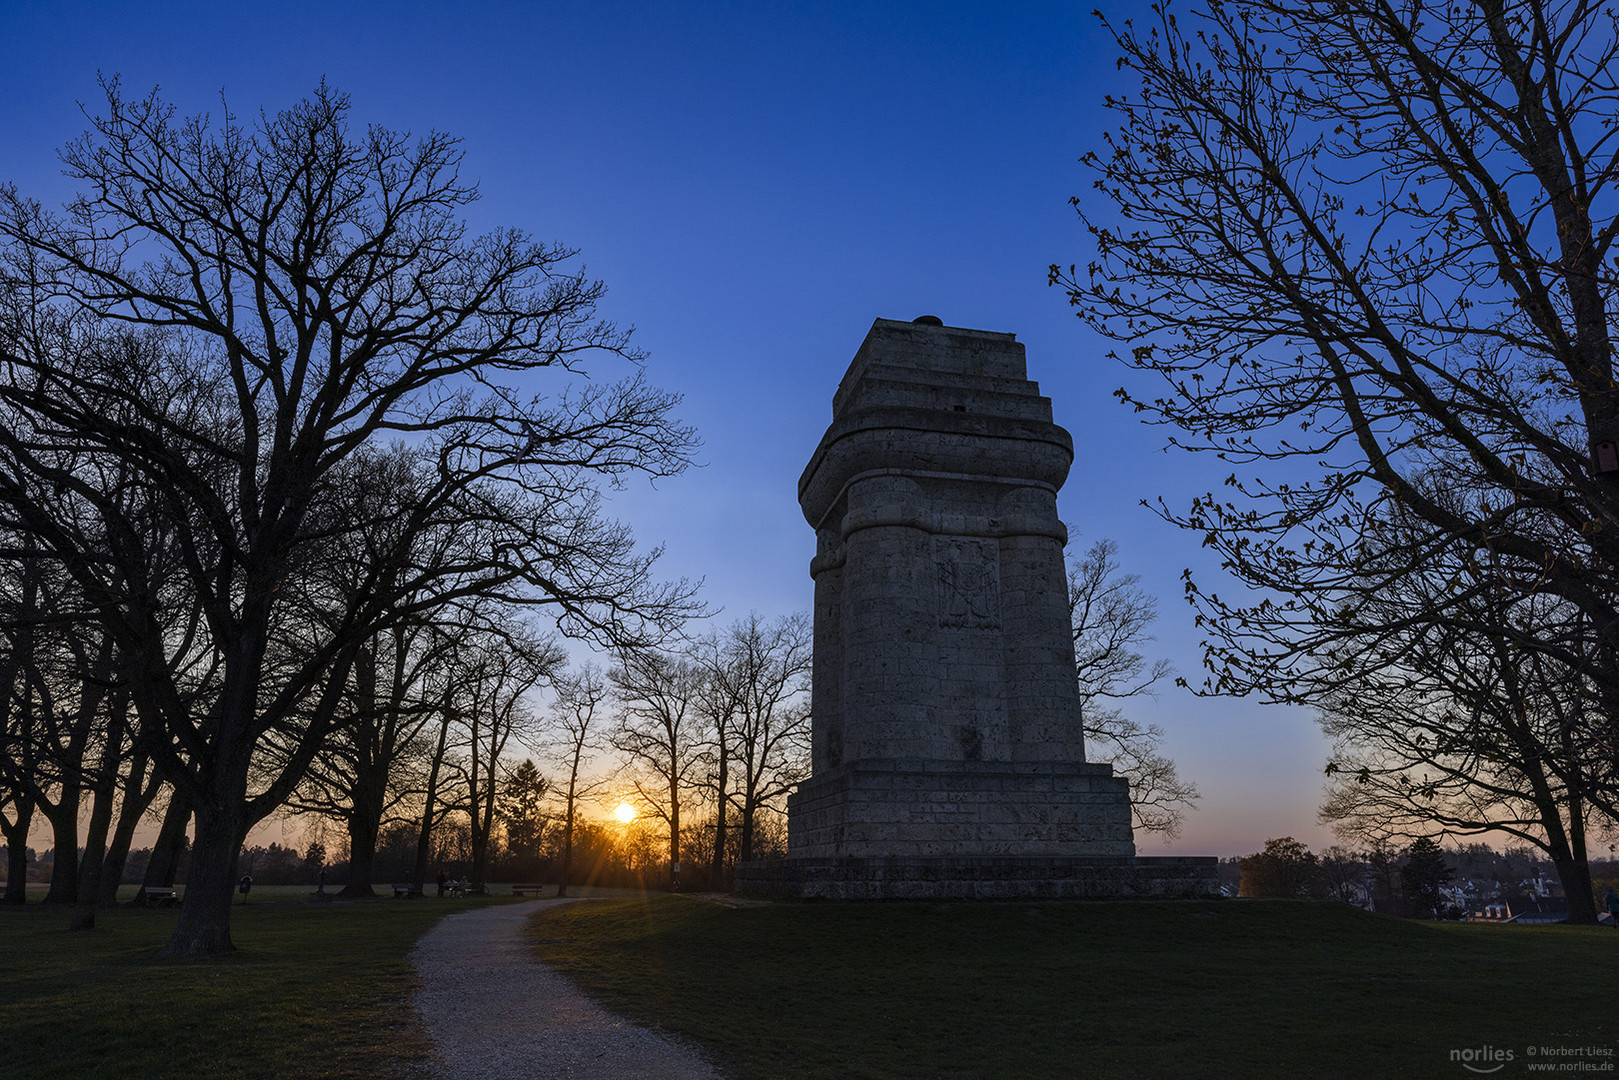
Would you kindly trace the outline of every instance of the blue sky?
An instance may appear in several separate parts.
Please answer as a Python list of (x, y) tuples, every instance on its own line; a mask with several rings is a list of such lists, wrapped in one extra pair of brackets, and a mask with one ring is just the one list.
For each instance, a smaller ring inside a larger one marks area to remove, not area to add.
[[(1077, 158), (1103, 144), (1102, 95), (1130, 89), (1087, 3), (490, 3), (46, 3), (10, 0), (1, 6), (0, 178), (51, 204), (69, 195), (54, 150), (85, 127), (77, 102), (95, 107), (97, 71), (120, 75), (131, 93), (157, 86), (183, 112), (221, 112), (220, 92), (239, 114), (287, 106), (324, 78), (352, 96), (355, 119), (421, 132), (440, 128), (464, 139), (466, 174), (482, 183), (475, 226), (512, 225), (580, 249), (590, 273), (608, 282), (607, 315), (635, 328), (653, 383), (684, 395), (683, 416), (701, 430), (703, 466), (680, 478), (615, 494), (614, 507), (646, 543), (663, 543), (665, 574), (706, 579), (705, 597), (728, 616), (808, 610), (813, 537), (796, 506), (796, 479), (830, 418), (831, 393), (873, 319), (935, 314), (951, 325), (1015, 332), (1028, 347), (1029, 369), (1076, 440), (1077, 461), (1059, 504), (1077, 547), (1108, 536), (1120, 543), (1122, 562), (1162, 599), (1156, 651), (1201, 682), (1200, 654), (1179, 578), (1188, 566), (1215, 588), (1231, 588), (1201, 555), (1197, 537), (1164, 524), (1138, 503), (1161, 496), (1178, 506), (1224, 479), (1214, 464), (1163, 450), (1165, 432), (1144, 427), (1110, 395), (1130, 377), (1045, 282), (1049, 263), (1084, 262), (1091, 250), (1067, 200), (1090, 189)], [(1287, 833), (1318, 847), (1332, 838), (1314, 822), (1327, 747), (1307, 712), (1196, 698), (1172, 688), (1136, 712), (1166, 729), (1166, 750), (1205, 793), (1174, 853), (1239, 855)], [(1166, 850), (1145, 838), (1143, 854)]]

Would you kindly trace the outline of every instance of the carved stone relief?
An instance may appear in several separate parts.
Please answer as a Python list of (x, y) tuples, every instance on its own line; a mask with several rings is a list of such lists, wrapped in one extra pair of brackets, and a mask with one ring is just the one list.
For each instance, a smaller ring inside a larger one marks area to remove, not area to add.
[(995, 540), (937, 535), (934, 539), (934, 556), (937, 567), (940, 595), (940, 626), (992, 629), (1001, 627), (999, 567), (999, 545)]

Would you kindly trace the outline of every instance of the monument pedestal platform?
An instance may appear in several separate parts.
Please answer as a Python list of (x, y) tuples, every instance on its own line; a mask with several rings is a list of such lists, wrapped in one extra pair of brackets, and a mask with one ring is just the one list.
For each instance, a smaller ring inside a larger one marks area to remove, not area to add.
[(1053, 858), (1134, 856), (1128, 786), (1108, 765), (1079, 762), (904, 759), (866, 759), (819, 771), (788, 798), (789, 858), (931, 858), (968, 856)]
[(789, 799), (789, 852), (786, 858), (741, 864), (735, 873), (738, 891), (804, 898), (852, 900), (960, 899), (965, 900), (1182, 898), (1218, 896), (1217, 860), (1203, 857), (1136, 857), (1127, 783), (1106, 764), (1075, 762), (1001, 762), (907, 759), (869, 759), (824, 770), (800, 785)]
[(809, 899), (846, 900), (999, 900), (1166, 899), (1201, 898), (1218, 896), (1217, 860), (1211, 857), (1111, 857), (1067, 858), (958, 856), (933, 858), (787, 858), (740, 863), (736, 871), (736, 889), (741, 892)]

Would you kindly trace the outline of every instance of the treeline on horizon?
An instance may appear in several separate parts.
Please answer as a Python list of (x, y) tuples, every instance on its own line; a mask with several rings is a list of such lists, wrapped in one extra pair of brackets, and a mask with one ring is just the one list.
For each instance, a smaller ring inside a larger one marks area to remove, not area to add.
[[(668, 866), (661, 851), (663, 841), (658, 829), (632, 825), (628, 828), (603, 821), (580, 821), (575, 824), (570, 879), (583, 886), (597, 885), (660, 888), (668, 886)], [(347, 888), (354, 871), (342, 847), (329, 854), (324, 844), (313, 840), (301, 846), (274, 842), (243, 847), (237, 865), (256, 885), (326, 887), (335, 893)], [(487, 881), (513, 883), (558, 883), (562, 878), (562, 829), (552, 821), (533, 850), (519, 850), (503, 842), (496, 847), (486, 866)], [(407, 826), (384, 827), (372, 861), (372, 885), (413, 885), (415, 838)], [(682, 847), (691, 863), (682, 876), (684, 886), (700, 890), (714, 887), (711, 864), (714, 824), (711, 812), (685, 828)], [(444, 827), (434, 849), (428, 886), (440, 871), (452, 878), (469, 882), (482, 881), (473, 875), (468, 830), (464, 825)], [(156, 851), (151, 846), (129, 850), (121, 874), (121, 887), (163, 884), (147, 878)], [(56, 870), (55, 849), (25, 850), (26, 882), (38, 885), (50, 883)], [(785, 825), (778, 814), (764, 822), (756, 856), (771, 859), (785, 854)], [(189, 844), (181, 850), (167, 887), (184, 887), (188, 881)], [(741, 837), (732, 829), (724, 871), (735, 865)]]
[[(783, 796), (807, 772), (809, 627), (802, 615), (772, 620), (752, 616), (666, 648), (623, 650), (606, 674), (590, 664), (567, 670), (554, 648), (478, 654), (474, 665), (397, 656), (381, 667), (397, 680), (382, 688), (363, 684), (353, 693), (364, 702), (317, 754), (277, 816), (311, 836), (302, 849), (277, 843), (240, 848), (236, 869), (264, 884), (314, 884), (322, 868), (340, 895), (369, 897), (379, 883), (409, 883), (418, 892), (441, 871), (462, 880), (669, 885), (676, 864), (684, 887), (725, 888), (736, 862), (785, 854)], [(78, 712), (79, 728), (46, 721), (37, 759), (49, 766), (13, 782), (52, 830), (55, 846), (39, 857), (23, 842), (7, 843), (7, 900), (22, 903), (27, 881), (49, 881), (46, 903), (78, 904), (93, 883), (99, 907), (114, 904), (121, 883), (164, 888), (190, 881), (189, 807), (138, 752), (112, 743), (119, 730), (110, 711)], [(155, 846), (131, 851), (133, 833), (142, 819), (163, 822)], [(594, 819), (603, 807), (628, 804), (637, 814), (629, 823)], [(535, 712), (530, 699), (543, 683), (551, 706)], [(512, 758), (540, 746), (540, 761)], [(378, 667), (370, 657), (360, 676)]]
[[(1292, 837), (1271, 838), (1259, 853), (1218, 860), (1223, 893), (1247, 898), (1339, 900), (1379, 912), (1407, 917), (1460, 919), (1485, 904), (1506, 903), (1519, 912), (1538, 902), (1568, 901), (1555, 862), (1534, 847), (1521, 843), (1498, 850), (1487, 843), (1472, 841), (1445, 848), (1429, 837), (1420, 837), (1403, 846), (1384, 841), (1357, 848), (1334, 843), (1316, 853)], [(1589, 860), (1591, 903), (1605, 911), (1602, 898), (1610, 890), (1619, 890), (1619, 858)]]

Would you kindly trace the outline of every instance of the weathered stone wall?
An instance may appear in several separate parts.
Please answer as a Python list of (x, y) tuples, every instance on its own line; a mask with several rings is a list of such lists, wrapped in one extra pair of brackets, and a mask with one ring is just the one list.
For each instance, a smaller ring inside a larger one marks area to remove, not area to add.
[(1203, 857), (981, 858), (919, 858), (809, 858), (760, 861), (738, 867), (738, 887), (749, 892), (831, 900), (1126, 900), (1207, 898), (1218, 895), (1216, 859)]
[(802, 784), (789, 805), (796, 825), (790, 854), (803, 857), (912, 858), (983, 856), (1128, 856), (1134, 854), (1127, 786), (1107, 765), (994, 762), (868, 761), (847, 764)]

